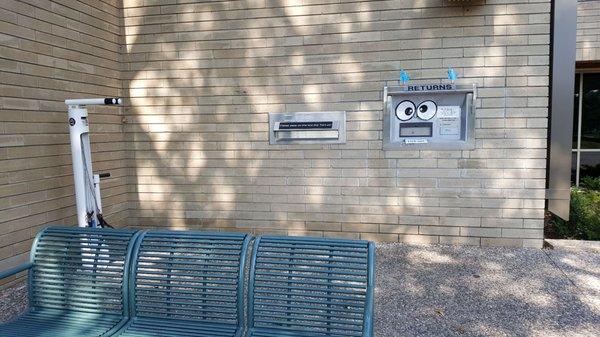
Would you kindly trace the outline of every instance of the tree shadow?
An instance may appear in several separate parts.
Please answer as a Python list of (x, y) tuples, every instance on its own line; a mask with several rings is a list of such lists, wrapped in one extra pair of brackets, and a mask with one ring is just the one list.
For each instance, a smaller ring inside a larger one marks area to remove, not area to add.
[[(350, 121), (350, 140), (344, 145), (268, 146), (268, 111), (316, 111), (338, 107), (342, 110), (360, 110), (359, 103), (338, 102), (338, 98), (323, 93), (319, 76), (332, 77), (358, 89), (361, 85), (360, 55), (345, 54), (321, 56), (328, 43), (310, 34), (328, 33), (340, 43), (347, 26), (336, 21), (360, 22), (365, 13), (323, 15), (335, 20), (328, 24), (318, 23), (294, 7), (252, 8), (253, 1), (240, 3), (224, 2), (182, 4), (174, 7), (179, 14), (161, 15), (157, 5), (124, 10), (125, 49), (122, 56), (124, 93), (127, 97), (125, 111), (128, 121), (125, 130), (132, 160), (130, 225), (144, 227), (196, 228), (249, 231), (254, 233), (305, 234), (322, 236), (328, 231), (341, 235), (343, 204), (354, 203), (358, 197), (343, 196), (342, 170), (347, 169), (341, 161), (325, 163), (315, 150), (338, 154), (345, 150), (368, 147), (368, 139), (375, 132), (359, 130), (359, 125), (372, 118), (381, 118), (379, 113), (355, 111), (355, 119)], [(342, 57), (353, 72), (327, 73), (324, 67), (335, 68)], [(245, 16), (245, 10), (252, 10), (261, 15), (245, 20), (230, 20), (232, 15)], [(303, 84), (302, 76), (313, 77), (312, 84)], [(351, 180), (367, 182), (362, 172)], [(260, 35), (271, 33), (282, 36), (265, 39)], [(366, 159), (359, 164), (366, 170), (371, 166)], [(388, 169), (392, 162), (371, 170)], [(374, 75), (379, 69), (374, 68), (367, 71)], [(344, 234), (358, 238), (358, 232)], [(369, 4), (362, 8), (369, 14)], [(371, 157), (379, 158), (377, 151)]]

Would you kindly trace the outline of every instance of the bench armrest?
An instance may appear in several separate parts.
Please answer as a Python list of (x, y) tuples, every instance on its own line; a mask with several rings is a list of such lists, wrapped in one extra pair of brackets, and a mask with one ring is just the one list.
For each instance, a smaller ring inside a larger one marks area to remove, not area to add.
[(30, 269), (33, 265), (34, 264), (30, 262), (26, 262), (26, 263), (21, 264), (12, 268), (2, 271), (0, 271), (0, 279), (4, 279), (5, 278), (16, 274), (25, 270), (26, 270)]

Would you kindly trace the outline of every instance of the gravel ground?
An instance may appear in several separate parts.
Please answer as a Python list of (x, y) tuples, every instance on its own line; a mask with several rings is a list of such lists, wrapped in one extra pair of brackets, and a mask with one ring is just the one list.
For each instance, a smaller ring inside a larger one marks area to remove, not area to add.
[(27, 288), (25, 282), (20, 283), (15, 285), (0, 292), (0, 323), (3, 323), (9, 321), (16, 316), (21, 313), (26, 309), (28, 301), (27, 296)]
[[(600, 336), (600, 253), (564, 250), (550, 250), (437, 246), (424, 246), (397, 244), (380, 244), (377, 249), (376, 310), (376, 320), (375, 329), (377, 337), (418, 336), (529, 336), (559, 337)], [(24, 309), (27, 302), (25, 284), (20, 284), (0, 292), (0, 323), (9, 320)]]
[[(568, 251), (555, 250), (546, 252), (551, 260), (569, 279), (579, 291), (581, 300), (589, 305), (591, 310), (597, 313), (600, 313), (600, 251), (594, 253), (578, 251)], [(600, 337), (600, 334), (595, 335)]]
[(566, 336), (600, 336), (600, 307), (596, 305), (600, 300), (600, 254), (591, 252), (554, 251), (530, 249), (484, 248), (444, 246), (414, 246), (398, 244), (383, 244), (378, 246), (376, 293), (376, 336)]

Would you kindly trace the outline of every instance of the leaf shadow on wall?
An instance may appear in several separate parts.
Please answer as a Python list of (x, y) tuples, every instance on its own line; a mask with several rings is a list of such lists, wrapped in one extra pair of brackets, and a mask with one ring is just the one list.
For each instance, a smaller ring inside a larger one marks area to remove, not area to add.
[[(168, 226), (172, 228), (204, 228), (276, 233), (322, 235), (327, 231), (340, 231), (344, 217), (360, 219), (360, 215), (342, 213), (345, 198), (342, 192), (341, 172), (343, 167), (308, 154), (312, 150), (341, 152), (342, 145), (268, 146), (268, 112), (325, 110), (336, 104), (343, 94), (333, 97), (321, 93), (323, 82), (316, 78), (324, 74), (324, 67), (337, 67), (335, 59), (329, 58), (320, 64), (321, 55), (328, 46), (314, 37), (328, 29), (329, 34), (341, 33), (352, 27), (342, 23), (322, 22), (315, 25), (293, 7), (265, 8), (264, 18), (228, 21), (231, 15), (226, 2), (179, 5), (183, 14), (176, 14), (181, 23), (146, 24), (155, 20), (153, 6), (136, 8), (136, 17), (127, 19), (124, 88), (129, 97), (126, 113), (132, 123), (126, 126), (134, 164), (133, 177), (134, 197), (131, 221), (134, 226)], [(351, 86), (361, 86), (362, 69), (357, 68), (346, 73), (328, 74), (335, 81), (349, 82)], [(362, 13), (347, 13), (343, 21), (358, 22)], [(350, 54), (345, 54), (346, 67), (359, 67)], [(314, 77), (313, 84), (305, 84), (305, 76)], [(379, 207), (379, 213), (383, 214), (389, 205)], [(268, 36), (282, 33), (281, 37), (263, 38)], [(367, 159), (361, 169), (368, 170)], [(359, 233), (344, 233), (357, 238)], [(337, 185), (327, 186), (329, 181)]]

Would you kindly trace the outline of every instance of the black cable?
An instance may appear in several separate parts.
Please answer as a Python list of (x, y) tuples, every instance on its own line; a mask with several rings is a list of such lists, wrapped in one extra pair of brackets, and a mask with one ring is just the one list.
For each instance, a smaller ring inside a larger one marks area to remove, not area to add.
[(98, 225), (103, 228), (114, 228), (105, 221), (102, 215), (103, 214), (98, 214), (97, 217), (98, 221)]

